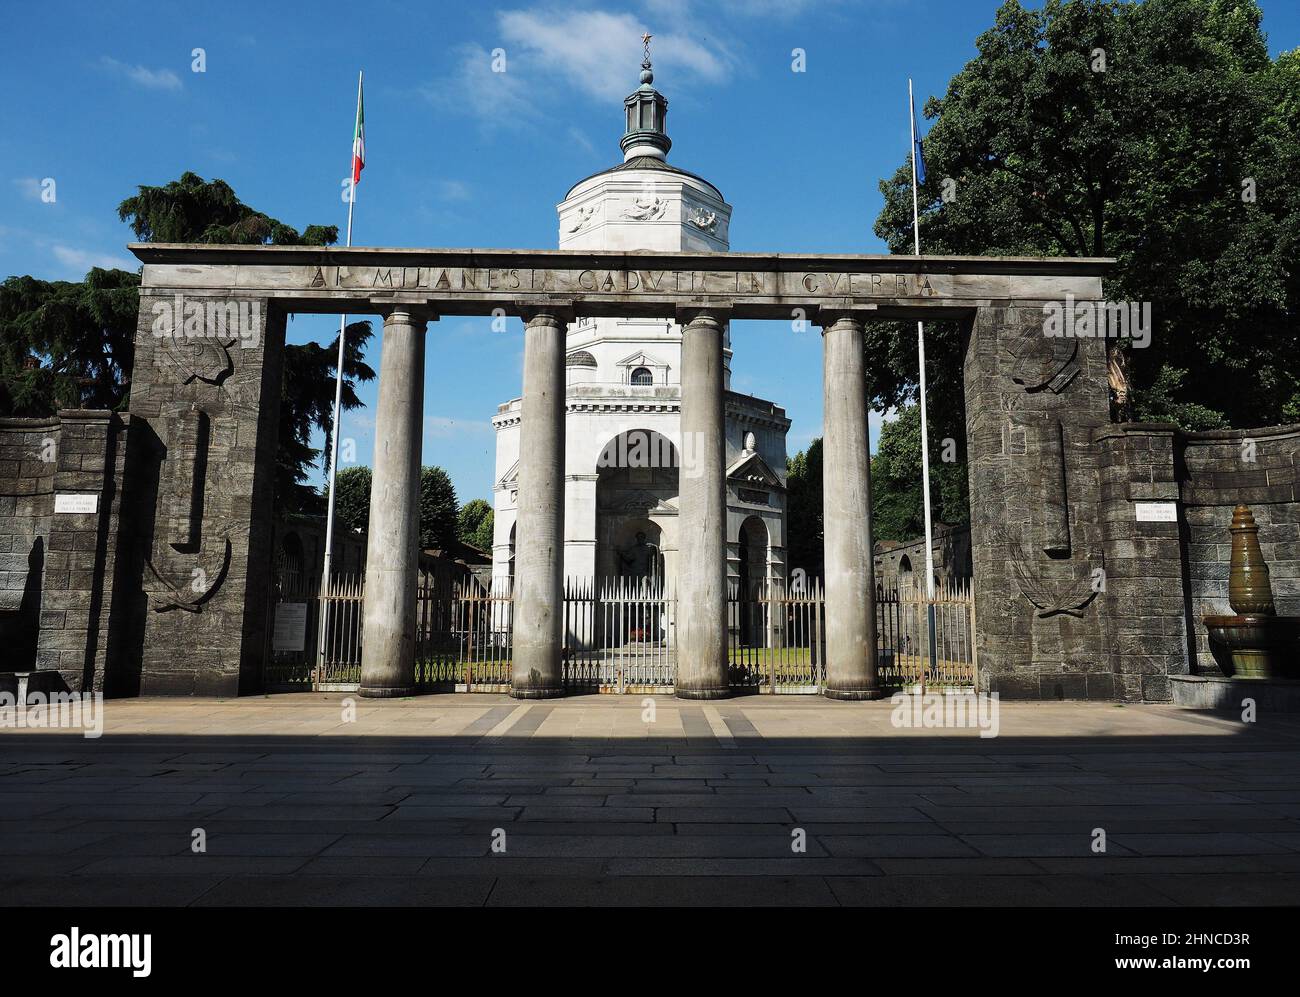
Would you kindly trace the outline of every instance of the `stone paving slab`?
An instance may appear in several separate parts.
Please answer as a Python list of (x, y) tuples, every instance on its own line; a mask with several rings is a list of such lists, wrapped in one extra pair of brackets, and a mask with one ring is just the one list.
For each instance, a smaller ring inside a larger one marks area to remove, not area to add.
[[(998, 737), (984, 739), (974, 729), (894, 729), (890, 703), (831, 703), (815, 697), (744, 697), (713, 704), (682, 703), (669, 697), (577, 697), (558, 702), (520, 703), (503, 696), (434, 696), (378, 703), (330, 693), (230, 700), (141, 699), (107, 703), (104, 736), (93, 740), (60, 730), (0, 728), (0, 903), (11, 905), (520, 905), (1095, 905), (1294, 904), (1300, 896), (1300, 720), (1277, 716), (1250, 726), (1165, 707), (1075, 703), (1001, 703)], [(1097, 828), (1107, 833), (1105, 854), (1091, 850)], [(196, 827), (206, 833), (206, 852), (190, 848)], [(356, 703), (356, 722), (342, 719), (348, 698)], [(654, 703), (655, 722), (643, 722), (646, 698)]]

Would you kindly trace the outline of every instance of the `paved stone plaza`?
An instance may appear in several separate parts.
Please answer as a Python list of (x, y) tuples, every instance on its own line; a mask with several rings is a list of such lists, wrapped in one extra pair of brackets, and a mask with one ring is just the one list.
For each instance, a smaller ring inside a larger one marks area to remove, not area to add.
[[(998, 738), (980, 738), (978, 730), (895, 730), (891, 704), (760, 696), (700, 704), (655, 697), (655, 721), (647, 725), (639, 697), (586, 697), (521, 704), (504, 696), (437, 696), (357, 704), (356, 722), (342, 721), (344, 695), (303, 694), (231, 700), (145, 699), (107, 702), (104, 737), (94, 741), (65, 731), (0, 731), (0, 902), (11, 905), (437, 904), (1168, 905), (1295, 903), (1300, 891), (1300, 717), (1266, 718), (1253, 726), (1161, 705), (1002, 703)], [(1090, 850), (1095, 827), (1107, 833), (1106, 855)], [(205, 855), (190, 850), (195, 827), (208, 836)], [(806, 831), (806, 854), (792, 853), (793, 829)], [(505, 831), (505, 853), (492, 852), (496, 828)]]

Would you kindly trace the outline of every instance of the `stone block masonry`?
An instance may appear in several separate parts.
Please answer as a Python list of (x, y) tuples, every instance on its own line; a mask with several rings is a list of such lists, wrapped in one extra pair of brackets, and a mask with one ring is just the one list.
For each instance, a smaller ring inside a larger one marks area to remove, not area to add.
[(1095, 339), (1055, 339), (1044, 336), (1042, 304), (1012, 301), (1008, 305), (979, 309), (967, 330), (964, 370), (972, 547), (975, 586), (979, 680), (982, 688), (1009, 698), (1108, 699), (1115, 695), (1113, 672), (1105, 654), (1105, 625), (1092, 583), (1103, 563), (1099, 462), (1092, 433), (1109, 422), (1105, 343)]
[(130, 557), (119, 542), (130, 418), (103, 411), (62, 410), (52, 419), (0, 419), (0, 662), (0, 671), (41, 671), (58, 674), (50, 686), (81, 691), (105, 691), (107, 676), (117, 673), (122, 645), (119, 639), (132, 597)]
[[(131, 403), (140, 455), (135, 471), (132, 540), (144, 562), (141, 581), (150, 604), (144, 620), (138, 687), (141, 694), (235, 695), (260, 689), (270, 600), (274, 488), (285, 316), (268, 298), (252, 301), (266, 326), (255, 336), (184, 339), (157, 333), (154, 304), (168, 304), (170, 295), (142, 293)], [(250, 299), (241, 296), (224, 299), (235, 305)]]

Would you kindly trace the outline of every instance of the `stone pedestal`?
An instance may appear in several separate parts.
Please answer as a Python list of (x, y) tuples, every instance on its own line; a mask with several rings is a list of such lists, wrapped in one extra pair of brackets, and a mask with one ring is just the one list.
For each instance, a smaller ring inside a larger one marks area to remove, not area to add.
[(723, 345), (725, 315), (696, 309), (678, 315), (683, 324), (679, 540), (678, 639), (676, 694), (681, 699), (718, 699), (728, 694), (726, 609), (725, 466)]
[(863, 319), (862, 312), (823, 312), (824, 382), (823, 498), (824, 514), (826, 638), (826, 696), (833, 699), (858, 700), (879, 698), (871, 521), (870, 476)]
[(511, 697), (530, 699), (563, 696), (562, 658), (563, 646), (564, 457), (565, 453), (565, 325), (572, 317), (563, 309), (539, 309), (526, 312), (518, 503), (515, 557), (515, 606)]
[(399, 697), (414, 693), (414, 645), (416, 630), (419, 548), (419, 482), (421, 463), (425, 336), (427, 318), (398, 307), (385, 316), (380, 368), (366, 570), (362, 666), (359, 694), (366, 697)]

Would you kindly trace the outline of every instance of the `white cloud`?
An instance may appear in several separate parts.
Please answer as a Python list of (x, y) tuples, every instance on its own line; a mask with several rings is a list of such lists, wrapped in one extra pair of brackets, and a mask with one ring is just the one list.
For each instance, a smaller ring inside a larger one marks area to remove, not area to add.
[(595, 155), (597, 151), (595, 146), (589, 138), (579, 129), (571, 126), (567, 133), (570, 140), (574, 145), (585, 152), (590, 155)]
[(426, 415), (423, 421), (425, 438), (442, 439), (493, 433), (493, 427), (489, 421), (460, 420), (447, 417)]
[[(607, 103), (619, 101), (637, 86), (642, 52), (641, 35), (649, 28), (634, 14), (540, 6), (498, 13), (498, 37), (483, 44), (468, 44), (458, 48), (456, 67), (450, 75), (420, 89), (422, 94), (437, 106), (456, 113), (472, 115), (487, 129), (533, 127), (546, 123), (546, 106), (574, 91)], [(731, 77), (740, 62), (715, 31), (705, 42), (691, 34), (655, 34), (651, 52), (658, 82), (721, 84)], [(570, 137), (582, 148), (589, 144), (584, 136), (570, 132)]]
[(517, 124), (532, 120), (525, 94), (525, 83), (521, 75), (512, 69), (508, 56), (505, 72), (493, 72), (493, 54), (480, 45), (468, 44), (459, 47), (457, 68), (451, 77), (422, 88), (421, 93), (435, 105), (450, 111), (471, 114), (486, 128)]
[[(619, 99), (635, 88), (642, 51), (641, 35), (648, 29), (634, 14), (536, 8), (527, 10), (506, 11), (498, 14), (498, 25), (504, 37), (507, 56), (514, 50), (522, 50), (526, 68), (532, 67), (566, 78), (571, 85), (599, 99)], [(715, 83), (728, 79), (736, 63), (729, 51), (717, 41), (707, 46), (685, 35), (655, 34), (651, 55), (657, 72)]]
[(437, 181), (437, 196), (444, 201), (461, 202), (470, 200), (472, 195), (470, 186), (463, 181), (448, 179)]
[(41, 195), (41, 180), (33, 177), (25, 177), (23, 178), (16, 178), (12, 180), (13, 185), (18, 188), (22, 196), (28, 199), (40, 201)]
[(108, 56), (103, 56), (100, 63), (105, 69), (138, 85), (149, 89), (172, 90), (181, 90), (183, 85), (181, 80), (171, 69), (150, 69), (144, 66), (127, 64)]
[(658, 17), (676, 21), (696, 16), (698, 6), (704, 6), (727, 16), (757, 20), (791, 20), (817, 7), (824, 9), (839, 6), (844, 0), (708, 0), (708, 4), (697, 4), (695, 0), (646, 0), (646, 10)]
[(95, 252), (55, 243), (52, 247), (53, 254), (59, 262), (70, 268), (75, 268), (80, 275), (94, 267), (134, 271), (140, 266), (139, 261), (109, 254)]

